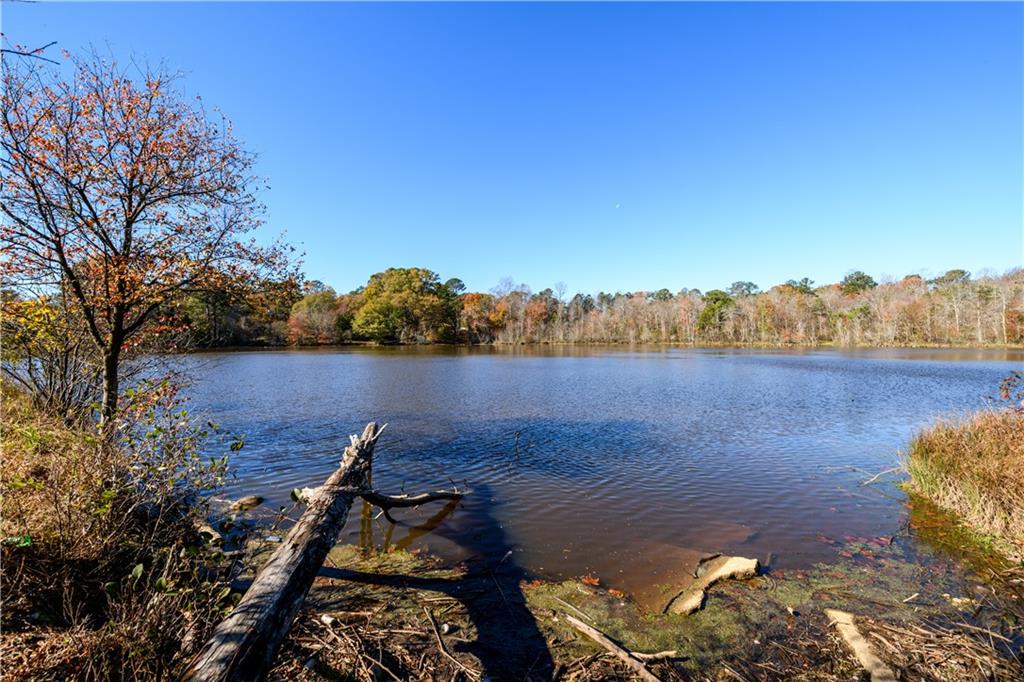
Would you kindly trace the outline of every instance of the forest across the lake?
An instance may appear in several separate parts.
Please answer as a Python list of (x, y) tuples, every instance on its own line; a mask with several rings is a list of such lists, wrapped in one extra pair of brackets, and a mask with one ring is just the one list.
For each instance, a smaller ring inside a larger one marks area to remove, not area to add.
[(488, 292), (469, 292), (459, 278), (445, 279), (425, 268), (391, 268), (371, 276), (365, 286), (341, 295), (319, 281), (266, 282), (243, 290), (196, 293), (181, 300), (174, 316), (194, 344), (204, 347), (267, 345), (328, 345), (354, 342), (508, 344), (565, 343), (666, 343), (695, 344), (913, 346), (939, 345), (1018, 345), (1024, 342), (1024, 269), (975, 277), (959, 268), (931, 278), (916, 274), (880, 283), (863, 271), (852, 271), (837, 283), (819, 285), (808, 278), (788, 281), (763, 290), (751, 281), (736, 281), (724, 290), (681, 289), (568, 295), (563, 283), (536, 292), (507, 278)]

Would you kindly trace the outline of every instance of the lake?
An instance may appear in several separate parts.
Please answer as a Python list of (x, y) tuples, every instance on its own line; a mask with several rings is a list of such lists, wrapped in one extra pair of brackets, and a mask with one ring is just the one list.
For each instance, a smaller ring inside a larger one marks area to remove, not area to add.
[(917, 429), (935, 419), (982, 407), (1006, 374), (1024, 363), (1022, 351), (931, 350), (785, 351), (667, 348), (440, 348), (432, 347), (203, 353), (182, 358), (193, 377), (190, 409), (245, 437), (246, 447), (236, 455), (228, 495), (260, 494), (273, 506), (288, 504), (292, 488), (319, 485), (334, 468), (349, 437), (371, 420), (388, 423), (375, 457), (374, 486), (382, 490), (418, 492), (457, 484), (473, 491), (457, 506), (434, 503), (417, 510), (396, 510), (399, 526), (353, 513), (341, 539), (426, 549), (447, 558), (514, 564), (530, 575), (552, 578), (595, 574), (606, 584), (644, 597), (654, 584), (669, 582), (688, 571), (701, 552), (721, 551), (764, 559), (771, 552), (777, 565), (797, 567), (835, 558), (835, 550), (820, 540), (824, 537), (893, 535), (906, 523), (905, 496), (892, 481), (864, 487), (864, 480), (897, 464), (899, 454)]

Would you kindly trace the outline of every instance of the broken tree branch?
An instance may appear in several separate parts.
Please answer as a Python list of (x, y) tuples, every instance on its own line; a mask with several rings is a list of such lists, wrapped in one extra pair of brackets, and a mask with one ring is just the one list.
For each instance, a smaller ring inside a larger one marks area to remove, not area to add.
[(415, 507), (431, 501), (442, 500), (461, 500), (464, 493), (457, 490), (447, 491), (437, 491), (412, 495), (407, 494), (392, 496), (370, 490), (361, 492), (358, 495), (365, 501), (380, 508), (389, 522), (397, 525), (397, 521), (390, 515), (391, 508), (404, 508)]
[(575, 628), (602, 646), (621, 660), (645, 682), (660, 682), (658, 678), (650, 672), (644, 663), (632, 652), (615, 643), (603, 633), (595, 628), (564, 612), (561, 616)]
[(459, 500), (464, 496), (464, 492), (454, 491), (437, 491), (411, 495), (406, 494), (393, 496), (380, 493), (376, 491), (368, 491), (360, 492), (359, 496), (367, 502), (388, 511), (392, 508), (405, 508), (418, 506), (431, 501), (442, 500)]
[(665, 660), (671, 659), (677, 657), (677, 650), (667, 650), (659, 652), (651, 653), (632, 652), (632, 655), (642, 661), (648, 661), (646, 662)]
[(862, 486), (866, 486), (872, 484), (884, 475), (901, 471), (905, 467), (899, 466), (887, 469), (876, 474), (861, 484)]
[(896, 679), (892, 671), (874, 652), (855, 624), (855, 619), (853, 615), (847, 612), (831, 609), (825, 609), (824, 613), (834, 627), (835, 626), (846, 646), (852, 651), (860, 664), (869, 674), (872, 682), (895, 682)]
[(375, 445), (383, 429), (370, 421), (361, 437), (351, 436), (351, 443), (346, 449), (339, 467), (311, 497), (309, 505), (285, 539), (258, 573), (253, 582), (231, 614), (215, 628), (214, 633), (183, 675), (183, 679), (197, 681), (228, 680), (258, 680), (264, 677), (272, 662), (328, 553), (345, 523), (353, 501), (367, 484)]
[(481, 676), (478, 672), (468, 667), (452, 655), (445, 644), (443, 640), (435, 619), (433, 615), (427, 607), (422, 607), (427, 616), (437, 643), (439, 649), (443, 655), (451, 661), (456, 664), (457, 668), (463, 671), (472, 679), (477, 679)]

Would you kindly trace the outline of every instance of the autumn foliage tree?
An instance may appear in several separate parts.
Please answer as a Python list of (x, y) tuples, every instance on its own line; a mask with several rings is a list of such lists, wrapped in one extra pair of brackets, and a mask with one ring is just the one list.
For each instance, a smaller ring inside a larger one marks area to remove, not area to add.
[(128, 72), (112, 61), (95, 56), (72, 60), (70, 77), (62, 78), (59, 70), (23, 60), (3, 59), (2, 121), (0, 125), (3, 153), (0, 187), (2, 275), (7, 285), (25, 296), (47, 293), (73, 309), (101, 359), (102, 389), (101, 418), (108, 421), (117, 410), (120, 368), (126, 353), (140, 346), (148, 336), (159, 332), (162, 313), (184, 291), (223, 290), (243, 281), (279, 274), (286, 262), (283, 246), (261, 247), (247, 236), (260, 224), (262, 208), (256, 196), (252, 157), (238, 143), (226, 118), (208, 116), (198, 99), (189, 101), (175, 87), (175, 79), (165, 71)]
[(293, 305), (288, 323), (289, 341), (294, 344), (307, 345), (333, 342), (337, 335), (337, 310), (336, 295), (333, 289), (325, 288), (306, 295)]

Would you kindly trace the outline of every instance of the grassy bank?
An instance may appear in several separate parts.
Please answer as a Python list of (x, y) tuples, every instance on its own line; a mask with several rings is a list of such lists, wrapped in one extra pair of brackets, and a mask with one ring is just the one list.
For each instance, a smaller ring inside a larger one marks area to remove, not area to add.
[(909, 488), (955, 514), (968, 526), (979, 533), (996, 548), (1014, 560), (1024, 558), (1024, 412), (1011, 408), (985, 410), (960, 421), (941, 421), (923, 431), (913, 440), (905, 457), (906, 467), (910, 475)]
[(226, 587), (230, 569), (195, 530), (204, 513), (194, 502), (196, 492), (212, 483), (215, 471), (195, 458), (195, 432), (179, 411), (159, 407), (167, 394), (134, 395), (121, 431), (115, 437), (101, 437), (90, 420), (70, 424), (34, 408), (27, 397), (4, 386), (0, 471), (0, 533), (2, 537), (2, 642), (0, 665), (6, 679), (156, 679), (172, 677), (233, 601)]

